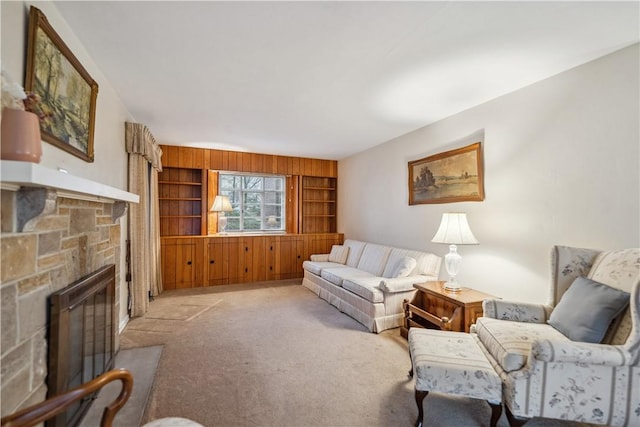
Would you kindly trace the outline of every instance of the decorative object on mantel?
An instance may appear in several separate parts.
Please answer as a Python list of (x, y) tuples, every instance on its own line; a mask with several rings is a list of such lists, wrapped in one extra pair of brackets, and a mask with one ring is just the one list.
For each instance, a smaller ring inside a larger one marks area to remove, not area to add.
[(466, 213), (443, 213), (440, 225), (431, 242), (437, 243), (450, 244), (449, 248), (449, 252), (445, 257), (445, 267), (450, 277), (449, 281), (445, 284), (445, 289), (452, 291), (460, 291), (461, 287), (456, 280), (456, 275), (458, 274), (462, 258), (458, 253), (456, 244), (477, 244), (479, 243), (471, 231), (467, 220)]
[(216, 195), (213, 205), (211, 209), (212, 212), (218, 212), (218, 218), (219, 234), (226, 234), (225, 232), (227, 224), (227, 218), (224, 213), (233, 211), (233, 209), (228, 196), (222, 195)]
[(0, 158), (4, 160), (12, 160), (39, 163), (42, 154), (41, 137), (39, 127), (39, 117), (33, 113), (25, 111), (25, 102), (29, 99), (33, 99), (33, 94), (30, 98), (20, 86), (12, 82), (3, 69), (2, 74), (2, 98)]
[(21, 110), (5, 108), (2, 113), (1, 132), (1, 152), (0, 159), (5, 160), (25, 161), (36, 163), (40, 162), (42, 151), (40, 130), (38, 117), (33, 113)]
[(447, 203), (465, 201), (484, 201), (483, 167), (481, 143), (478, 142), (465, 147), (440, 153), (417, 160), (408, 163), (409, 175), (409, 205), (424, 204)]
[(40, 122), (40, 130), (44, 140), (88, 162), (94, 162), (94, 149), (93, 145), (95, 118), (95, 109), (98, 86), (50, 24), (44, 14), (38, 9), (31, 5), (29, 19), (29, 30), (25, 89), (40, 97), (40, 102), (27, 108), (38, 115), (47, 115), (48, 119)]

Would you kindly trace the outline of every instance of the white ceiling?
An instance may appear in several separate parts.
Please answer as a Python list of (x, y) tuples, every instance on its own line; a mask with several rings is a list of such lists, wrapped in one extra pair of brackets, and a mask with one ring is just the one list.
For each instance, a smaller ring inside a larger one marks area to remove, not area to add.
[(108, 79), (137, 121), (147, 125), (159, 143), (322, 158), (340, 159), (639, 41), (639, 2), (629, 2), (237, 2), (135, 2), (55, 1), (56, 6)]

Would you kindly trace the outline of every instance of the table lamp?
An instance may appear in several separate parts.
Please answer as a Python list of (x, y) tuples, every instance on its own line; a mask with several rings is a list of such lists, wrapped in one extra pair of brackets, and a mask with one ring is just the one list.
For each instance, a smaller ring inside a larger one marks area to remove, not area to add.
[(216, 195), (213, 205), (211, 209), (212, 212), (218, 212), (218, 226), (219, 234), (225, 234), (225, 230), (227, 225), (227, 219), (224, 212), (229, 212), (233, 211), (230, 201), (228, 196), (220, 195)]
[(457, 253), (457, 244), (477, 244), (479, 243), (471, 231), (467, 221), (466, 213), (443, 213), (440, 225), (431, 242), (437, 243), (450, 244), (449, 248), (449, 252), (445, 257), (445, 263), (446, 269), (450, 277), (448, 282), (444, 285), (446, 290), (457, 292), (462, 289), (456, 280), (456, 275), (458, 274), (462, 257)]

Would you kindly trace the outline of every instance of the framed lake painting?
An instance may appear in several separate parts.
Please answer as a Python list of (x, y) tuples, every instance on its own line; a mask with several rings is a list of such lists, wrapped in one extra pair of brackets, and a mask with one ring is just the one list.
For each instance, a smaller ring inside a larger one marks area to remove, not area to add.
[(88, 162), (94, 162), (94, 148), (93, 144), (95, 120), (95, 110), (98, 86), (50, 24), (44, 14), (38, 9), (31, 5), (29, 19), (28, 47), (25, 86), (26, 91), (33, 93), (38, 101), (31, 104), (28, 109), (40, 116), (40, 124), (42, 139)]
[(465, 201), (484, 201), (483, 177), (482, 144), (478, 142), (465, 147), (444, 152), (413, 161), (408, 163), (409, 173), (409, 205), (447, 203)]

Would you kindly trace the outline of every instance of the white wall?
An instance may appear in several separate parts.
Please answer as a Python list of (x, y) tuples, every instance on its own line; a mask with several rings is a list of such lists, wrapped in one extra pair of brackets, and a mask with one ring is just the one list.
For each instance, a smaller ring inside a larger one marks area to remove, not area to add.
[[(467, 212), (470, 225), (480, 244), (476, 246), (459, 246), (464, 261), (458, 278), (462, 284), (505, 298), (546, 303), (549, 284), (549, 251), (553, 244), (606, 249), (640, 246), (640, 173), (639, 48), (637, 44), (402, 136), (339, 162), (338, 224), (345, 237), (431, 251), (444, 256), (447, 246), (431, 243), (443, 212)], [(484, 128), (485, 201), (408, 206), (408, 162), (472, 142), (459, 140)], [(443, 264), (441, 278), (447, 278)]]
[[(24, 85), (26, 62), (28, 17), (30, 4), (38, 7), (45, 15), (50, 23), (99, 86), (97, 99), (94, 144), (95, 161), (91, 164), (43, 141), (43, 154), (40, 164), (54, 169), (63, 168), (73, 175), (89, 179), (121, 189), (127, 190), (127, 155), (125, 151), (124, 133), (125, 121), (132, 121), (133, 118), (89, 54), (90, 47), (84, 46), (76, 36), (51, 2), (9, 1), (2, 1), (0, 5), (1, 23), (1, 48), (2, 68), (10, 75), (14, 82)], [(124, 279), (124, 253), (127, 225), (126, 215), (121, 218), (121, 292), (120, 319), (126, 318), (126, 306), (127, 288)]]

